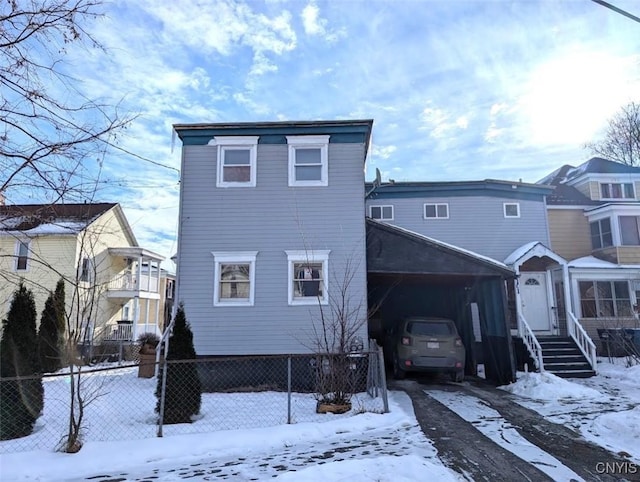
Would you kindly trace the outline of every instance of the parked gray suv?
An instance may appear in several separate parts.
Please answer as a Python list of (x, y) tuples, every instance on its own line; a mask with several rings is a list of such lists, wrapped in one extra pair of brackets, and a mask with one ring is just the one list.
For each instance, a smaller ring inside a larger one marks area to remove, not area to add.
[(465, 350), (454, 321), (445, 318), (427, 317), (409, 317), (396, 324), (392, 330), (387, 346), (392, 350), (393, 376), (399, 379), (404, 378), (407, 371), (449, 373), (452, 379), (457, 382), (461, 382), (464, 378)]

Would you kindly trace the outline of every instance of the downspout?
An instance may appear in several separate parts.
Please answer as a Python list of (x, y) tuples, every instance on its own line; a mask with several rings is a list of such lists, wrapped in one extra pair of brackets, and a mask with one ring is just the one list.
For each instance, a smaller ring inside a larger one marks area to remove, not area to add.
[(569, 271), (568, 263), (566, 263), (562, 266), (563, 276), (564, 293), (565, 301), (565, 312), (566, 320), (569, 320), (570, 315), (573, 311), (573, 301), (571, 295), (571, 291)]
[(514, 285), (515, 305), (516, 311), (517, 331), (518, 337), (522, 338), (522, 332), (523, 332), (520, 319), (521, 311), (521, 299), (519, 287), (520, 273), (520, 263), (514, 265), (514, 270), (517, 276), (512, 280)]

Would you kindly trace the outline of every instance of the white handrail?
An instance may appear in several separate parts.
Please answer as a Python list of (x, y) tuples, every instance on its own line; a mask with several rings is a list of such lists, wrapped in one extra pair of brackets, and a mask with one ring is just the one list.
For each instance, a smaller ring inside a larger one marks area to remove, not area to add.
[(567, 321), (567, 329), (570, 336), (576, 343), (592, 367), (595, 372), (597, 363), (596, 356), (596, 348), (594, 343), (576, 317), (571, 311), (569, 311)]
[(544, 366), (542, 349), (535, 335), (526, 321), (522, 314), (518, 314), (519, 328), (519, 332), (528, 350), (537, 366), (539, 372), (541, 373), (545, 371)]

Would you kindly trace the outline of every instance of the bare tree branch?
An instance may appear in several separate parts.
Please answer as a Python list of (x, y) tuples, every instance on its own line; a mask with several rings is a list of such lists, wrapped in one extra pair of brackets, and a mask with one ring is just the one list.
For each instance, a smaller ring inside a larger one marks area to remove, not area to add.
[(593, 153), (607, 159), (631, 166), (640, 166), (640, 103), (635, 102), (631, 102), (620, 110), (613, 118), (609, 120), (608, 127), (602, 140), (594, 143), (587, 144), (586, 147)]
[(97, 164), (101, 163), (106, 150), (115, 146), (117, 135), (134, 118), (121, 115), (117, 106), (95, 99), (88, 99), (79, 89), (81, 81), (68, 75), (64, 70), (67, 46), (73, 44), (101, 49), (103, 47), (83, 28), (86, 23), (101, 16), (99, 9), (103, 2), (97, 0), (11, 0), (0, 3), (0, 192), (9, 198), (11, 192), (28, 186), (47, 200), (83, 201), (87, 192), (79, 181), (91, 178)]

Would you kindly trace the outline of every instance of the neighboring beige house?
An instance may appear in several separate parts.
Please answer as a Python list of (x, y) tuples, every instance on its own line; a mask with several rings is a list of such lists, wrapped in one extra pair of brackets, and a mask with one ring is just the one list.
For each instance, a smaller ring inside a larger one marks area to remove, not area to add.
[(593, 158), (577, 167), (565, 165), (538, 182), (555, 186), (554, 193), (547, 198), (548, 218), (552, 250), (567, 260), (570, 285), (570, 297), (573, 309), (592, 339), (599, 340), (598, 329), (607, 328), (639, 327), (637, 306), (640, 299), (640, 168), (625, 165), (600, 158)]
[(6, 318), (14, 290), (21, 279), (34, 293), (39, 322), (46, 298), (61, 277), (65, 280), (67, 314), (70, 326), (85, 343), (98, 344), (106, 340), (132, 341), (142, 332), (160, 333), (163, 316), (164, 291), (161, 287), (161, 264), (163, 257), (139, 246), (120, 205), (116, 203), (95, 203), (91, 204), (25, 205), (0, 205), (0, 317)]

